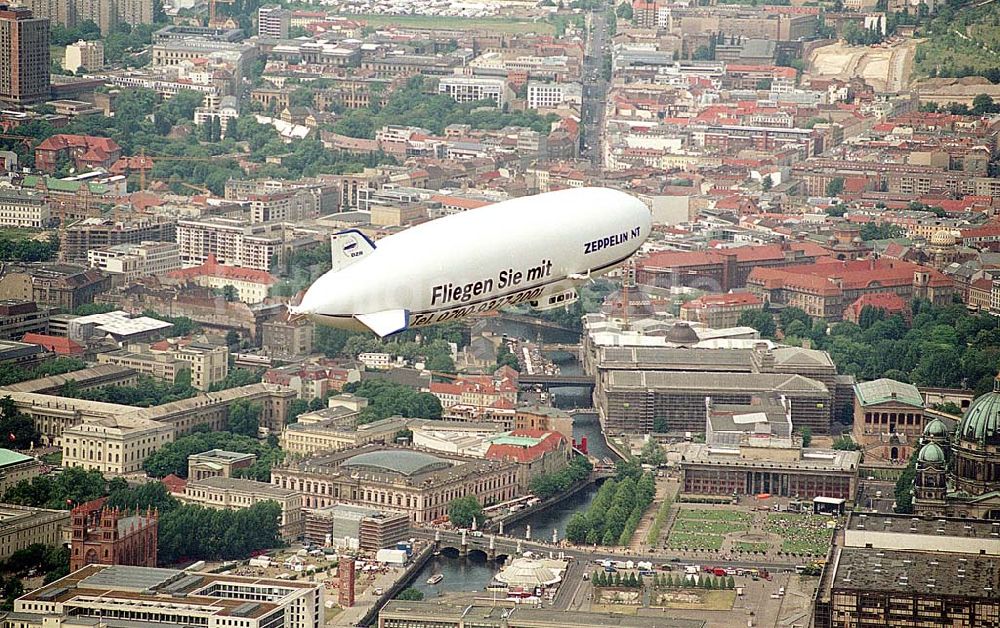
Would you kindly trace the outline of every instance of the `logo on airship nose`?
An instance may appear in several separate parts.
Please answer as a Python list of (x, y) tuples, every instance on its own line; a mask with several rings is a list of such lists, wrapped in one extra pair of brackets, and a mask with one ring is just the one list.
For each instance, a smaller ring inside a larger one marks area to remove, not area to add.
[(343, 252), (348, 252), (356, 248), (357, 246), (357, 242), (355, 241), (350, 241), (350, 242), (346, 244), (343, 248)]

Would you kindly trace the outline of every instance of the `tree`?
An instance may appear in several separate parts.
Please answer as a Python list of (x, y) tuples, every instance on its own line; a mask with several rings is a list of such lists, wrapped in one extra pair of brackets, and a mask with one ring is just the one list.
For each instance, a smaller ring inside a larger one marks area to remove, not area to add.
[(806, 426), (801, 429), (802, 445), (805, 448), (809, 447), (811, 443), (812, 437), (812, 431), (810, 427)]
[(28, 416), (20, 412), (10, 395), (0, 398), (0, 437), (10, 447), (16, 449), (27, 449), (33, 444), (41, 444), (41, 434), (36, 428), (32, 419)]
[(521, 369), (517, 358), (510, 350), (506, 342), (501, 342), (497, 350), (497, 359), (496, 364), (498, 369), (507, 366), (517, 371)]
[(452, 524), (460, 528), (470, 528), (474, 519), (480, 526), (485, 520), (485, 516), (481, 505), (476, 497), (472, 495), (455, 499), (450, 502), (448, 508), (449, 519)]
[(246, 399), (238, 399), (229, 405), (229, 412), (228, 423), (230, 431), (235, 434), (251, 437), (256, 437), (259, 431), (260, 425), (260, 418), (263, 408), (261, 402), (252, 402)]
[(762, 191), (767, 192), (771, 190), (773, 186), (773, 180), (769, 174), (762, 177), (761, 182), (761, 187)]
[(396, 597), (397, 600), (414, 601), (421, 601), (425, 598), (423, 592), (413, 587), (408, 587), (402, 590)]
[(845, 181), (843, 177), (835, 177), (827, 184), (825, 192), (827, 197), (837, 197), (843, 190)]
[(777, 330), (773, 317), (768, 312), (761, 310), (744, 310), (740, 315), (738, 321), (738, 325), (751, 327), (755, 329), (760, 333), (762, 337), (770, 338), (774, 338)]
[(993, 100), (989, 95), (984, 93), (974, 97), (972, 104), (972, 113), (980, 116), (992, 113), (996, 113), (998, 109)]
[(860, 445), (853, 441), (850, 435), (845, 433), (834, 441), (832, 447), (833, 449), (838, 450), (851, 451), (860, 450)]
[(623, 19), (628, 20), (632, 20), (634, 15), (633, 6), (628, 2), (624, 2), (619, 4), (616, 10), (616, 16)]
[(640, 460), (642, 463), (658, 467), (666, 463), (666, 456), (661, 446), (654, 439), (650, 438), (643, 446), (640, 455)]
[(240, 333), (234, 330), (229, 330), (226, 334), (225, 339), (226, 345), (232, 349), (238, 348), (240, 343)]
[(223, 287), (222, 292), (224, 300), (228, 302), (233, 302), (238, 300), (238, 292), (236, 288), (232, 284), (228, 284)]

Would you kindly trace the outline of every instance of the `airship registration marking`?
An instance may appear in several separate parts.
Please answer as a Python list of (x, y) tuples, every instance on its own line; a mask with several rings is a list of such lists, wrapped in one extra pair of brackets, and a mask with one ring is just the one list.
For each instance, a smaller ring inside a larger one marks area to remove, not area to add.
[(544, 287), (536, 287), (511, 294), (487, 300), (483, 302), (438, 312), (413, 315), (410, 321), (410, 327), (421, 326), (461, 318), (476, 313), (492, 311), (508, 305), (516, 305), (537, 299), (544, 292)]
[(641, 227), (636, 227), (629, 231), (625, 231), (618, 234), (613, 234), (585, 243), (585, 247), (584, 254), (591, 254), (606, 248), (618, 245), (640, 236), (641, 231)]

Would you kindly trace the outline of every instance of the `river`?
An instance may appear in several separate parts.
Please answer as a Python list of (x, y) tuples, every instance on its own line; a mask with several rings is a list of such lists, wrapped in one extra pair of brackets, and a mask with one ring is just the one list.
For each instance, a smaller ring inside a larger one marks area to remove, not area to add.
[[(500, 567), (494, 562), (488, 561), (478, 552), (464, 559), (446, 551), (440, 555), (432, 557), (416, 577), (411, 586), (421, 591), (428, 601), (444, 593), (459, 592), (483, 592)], [(531, 526), (533, 539), (551, 541), (553, 529), (557, 530), (560, 540), (564, 537), (566, 524), (575, 512), (586, 510), (596, 494), (597, 486), (590, 485), (557, 505), (521, 520), (505, 531), (505, 535), (524, 537), (527, 525)], [(617, 459), (605, 442), (597, 416), (593, 413), (579, 413), (574, 416), (573, 433), (577, 442), (586, 437), (590, 454), (599, 458)], [(533, 341), (564, 343), (579, 342), (579, 336), (548, 329), (538, 330), (522, 324), (505, 321), (493, 331)], [(587, 388), (555, 388), (555, 406), (566, 409), (590, 407), (592, 402)], [(582, 369), (575, 355), (571, 361), (564, 361), (560, 355), (559, 366), (564, 375), (582, 374)], [(445, 577), (436, 585), (427, 584), (427, 579), (435, 574), (440, 574)]]

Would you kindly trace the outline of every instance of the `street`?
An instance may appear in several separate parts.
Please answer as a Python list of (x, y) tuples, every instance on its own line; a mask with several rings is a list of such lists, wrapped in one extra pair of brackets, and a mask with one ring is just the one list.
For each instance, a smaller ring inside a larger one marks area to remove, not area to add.
[(601, 141), (608, 84), (602, 74), (602, 64), (605, 53), (605, 46), (611, 47), (605, 11), (601, 9), (590, 13), (588, 19), (589, 25), (585, 53), (583, 72), (583, 99), (581, 115), (584, 132), (581, 156), (590, 160), (593, 165), (599, 167), (602, 162)]

